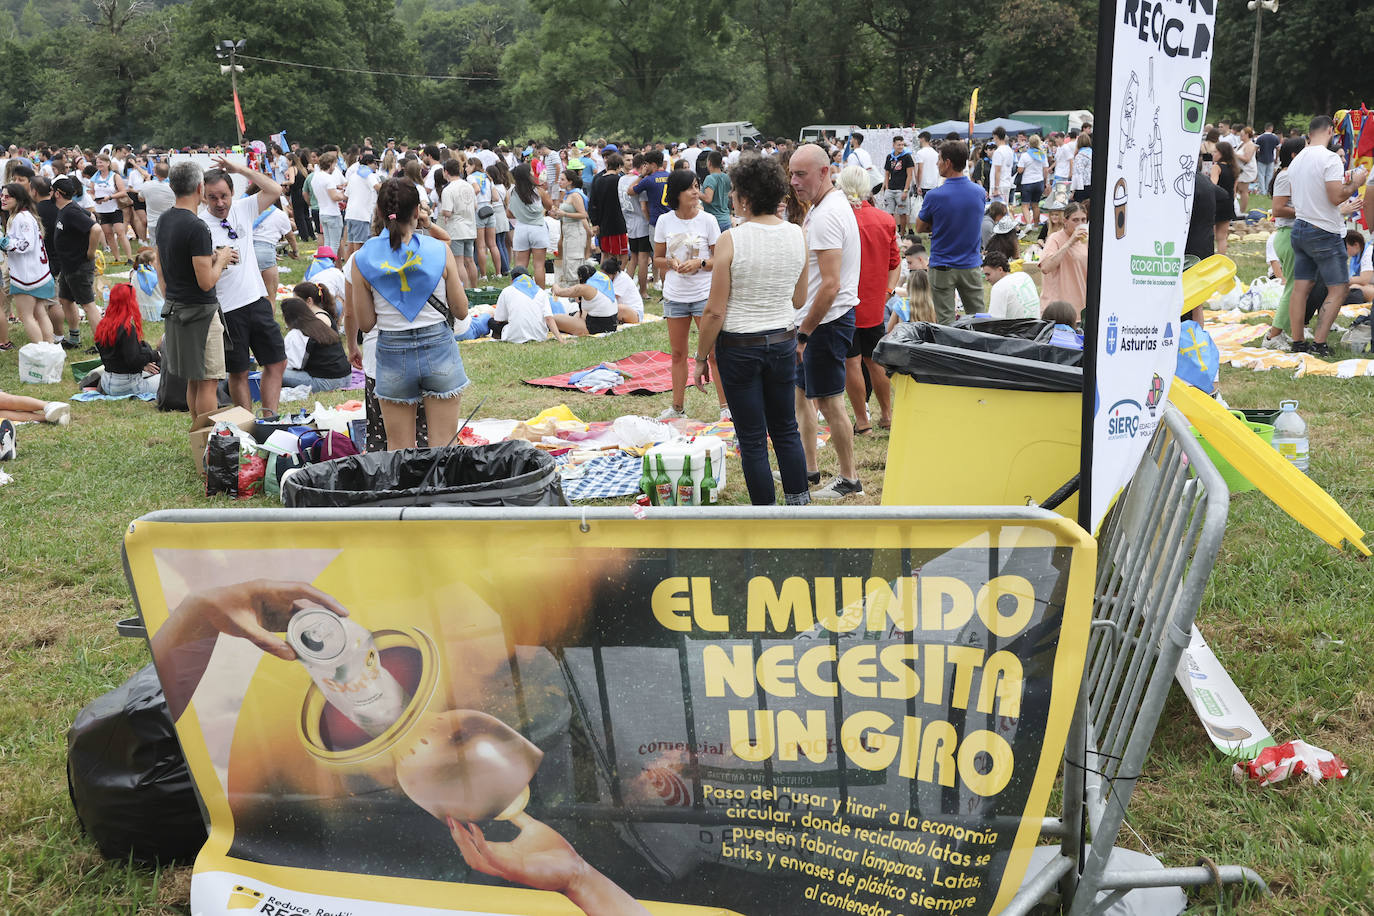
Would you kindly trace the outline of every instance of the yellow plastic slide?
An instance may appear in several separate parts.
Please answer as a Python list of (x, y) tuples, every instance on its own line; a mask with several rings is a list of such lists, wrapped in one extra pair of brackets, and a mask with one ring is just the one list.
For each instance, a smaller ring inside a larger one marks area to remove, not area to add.
[(1363, 543), (1364, 531), (1329, 495), (1212, 398), (1176, 377), (1169, 390), (1169, 399), (1203, 435), (1215, 450), (1277, 505), (1310, 531), (1332, 546), (1340, 549), (1347, 539), (1362, 555), (1371, 556), (1371, 550)]

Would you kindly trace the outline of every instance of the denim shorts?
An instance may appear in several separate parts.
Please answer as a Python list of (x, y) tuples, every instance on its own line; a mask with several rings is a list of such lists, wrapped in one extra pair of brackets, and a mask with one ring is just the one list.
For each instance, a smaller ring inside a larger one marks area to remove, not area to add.
[(804, 389), (807, 399), (818, 399), (836, 396), (845, 392), (846, 359), (855, 333), (855, 310), (851, 308), (845, 314), (830, 322), (821, 324), (810, 334), (802, 355), (801, 368), (796, 377), (796, 388)]
[(371, 236), (371, 227), (369, 221), (363, 220), (346, 219), (345, 222), (347, 236), (346, 240), (350, 243), (355, 244), (361, 244), (366, 242)]
[(266, 270), (277, 266), (276, 247), (273, 243), (255, 240), (253, 244), (258, 270)]
[(698, 317), (702, 316), (708, 300), (702, 300), (687, 302), (680, 302), (664, 299), (662, 303), (664, 317), (668, 319)]
[(1347, 284), (1350, 279), (1349, 260), (1342, 235), (1326, 231), (1300, 219), (1293, 224), (1290, 240), (1294, 256), (1293, 276), (1298, 280), (1313, 281), (1319, 279), (1329, 287)]
[(424, 398), (447, 398), (456, 396), (470, 383), (463, 368), (458, 346), (448, 325), (442, 321), (425, 327), (396, 331), (380, 331), (377, 340), (375, 393), (378, 399), (397, 403), (418, 404)]
[(452, 239), (449, 244), (452, 252), (456, 258), (475, 258), (475, 238), (467, 239)]
[(517, 222), (514, 227), (512, 243), (512, 250), (518, 252), (540, 249), (545, 250), (549, 249), (550, 241), (547, 226)]

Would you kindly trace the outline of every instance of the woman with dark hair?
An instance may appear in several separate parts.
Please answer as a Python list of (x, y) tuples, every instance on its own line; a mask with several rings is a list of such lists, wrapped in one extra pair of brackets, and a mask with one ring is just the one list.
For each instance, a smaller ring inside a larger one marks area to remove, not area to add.
[(577, 282), (578, 268), (586, 261), (590, 238), (587, 197), (582, 187), (582, 170), (563, 170), (558, 179), (563, 197), (558, 209), (561, 231), (558, 249), (560, 257), (556, 281), (568, 285)]
[(127, 229), (121, 209), (121, 202), (127, 198), (127, 191), (124, 179), (112, 171), (112, 161), (109, 155), (103, 153), (97, 156), (95, 169), (89, 176), (95, 215), (104, 235), (106, 246), (114, 257), (122, 253), (123, 258), (132, 263), (132, 251), (127, 238)]
[(619, 308), (617, 304), (613, 279), (593, 265), (584, 264), (577, 268), (577, 283), (565, 287), (555, 283), (552, 290), (554, 296), (579, 300), (580, 323), (567, 324), (560, 319), (573, 316), (554, 315), (555, 321), (560, 331), (577, 335), (606, 333), (617, 330)]
[(288, 361), (283, 376), (283, 385), (289, 387), (308, 386), (312, 392), (344, 389), (351, 379), (352, 369), (338, 333), (332, 310), (317, 309), (301, 299), (293, 296), (283, 299), (280, 306), (283, 319), (288, 329), (284, 342)]
[(495, 163), (487, 167), (486, 171), (490, 180), (493, 199), (495, 243), (500, 259), (499, 271), (503, 277), (510, 272), (510, 251), (509, 246), (510, 222), (507, 212), (507, 201), (511, 186), (510, 172), (503, 160), (498, 159)]
[[(467, 301), (445, 233), (438, 232), (421, 213), (419, 194), (412, 182), (392, 178), (380, 185), (374, 222), (381, 230), (363, 245), (354, 259), (348, 294), (348, 312), (363, 332), (378, 328), (375, 392), (386, 428), (389, 449), (408, 448), (416, 445), (416, 405), (425, 403), (432, 443), (448, 444), (457, 434), (460, 393), (469, 384), (448, 318), (466, 318)], [(419, 231), (428, 227), (431, 236)]]
[(143, 326), (136, 294), (131, 284), (123, 283), (114, 286), (104, 314), (93, 333), (104, 370), (99, 385), (101, 393), (114, 396), (135, 396), (156, 395), (159, 380), (160, 360), (156, 353), (143, 339)]
[(1234, 203), (1236, 182), (1239, 169), (1232, 146), (1227, 141), (1218, 141), (1215, 145), (1216, 153), (1211, 168), (1209, 177), (1225, 194), (1226, 202), (1223, 206), (1219, 204), (1214, 223), (1216, 254), (1227, 254), (1230, 224), (1236, 217)]
[[(693, 375), (696, 386), (702, 391), (708, 376), (714, 377), (727, 399), (735, 427), (744, 478), (752, 505), (775, 505), (776, 497), (767, 451), (771, 438), (787, 505), (804, 505), (810, 502), (805, 459), (794, 408), (796, 357), (793, 296), (805, 283), (806, 248), (802, 228), (776, 215), (789, 187), (783, 168), (775, 159), (747, 153), (730, 170), (734, 211), (741, 222), (720, 236), (716, 244), (708, 304), (702, 318)], [(714, 366), (703, 354), (714, 355)]]
[[(685, 392), (688, 376), (688, 347), (691, 325), (700, 323), (711, 289), (712, 256), (720, 231), (717, 220), (701, 208), (701, 193), (695, 171), (675, 170), (669, 173), (664, 194), (669, 210), (661, 214), (653, 229), (655, 275), (663, 278), (663, 314), (668, 323), (671, 357), (672, 403), (658, 418), (665, 420), (685, 417)], [(716, 387), (722, 418), (728, 419), (730, 415), (725, 396), (717, 380)]]
[[(321, 282), (305, 281), (296, 285), (292, 290), (293, 296), (304, 301), (314, 311), (320, 311), (332, 316), (338, 316), (342, 310), (340, 304), (335, 298), (331, 290)], [(329, 324), (337, 330), (337, 319), (331, 319)]]
[(41, 225), (35, 204), (26, 185), (15, 182), (4, 186), (0, 194), (0, 208), (3, 212), (3, 235), (0, 239), (0, 249), (8, 260), (11, 298), (30, 342), (48, 343), (54, 339), (54, 333), (47, 309), (38, 305), (39, 300), (52, 299), (55, 295), (55, 281), (51, 273)]
[(512, 242), (514, 266), (528, 268), (537, 286), (544, 287), (546, 254), (549, 244), (548, 228), (544, 221), (545, 215), (554, 208), (552, 202), (543, 185), (536, 185), (529, 164), (521, 163), (512, 170), (513, 192), (507, 197), (507, 213), (514, 226)]
[(314, 241), (316, 237), (313, 227), (310, 204), (307, 198), (306, 189), (310, 176), (309, 171), (297, 154), (291, 153), (286, 156), (293, 179), (288, 188), (290, 202), (294, 215), (297, 235), (302, 242)]

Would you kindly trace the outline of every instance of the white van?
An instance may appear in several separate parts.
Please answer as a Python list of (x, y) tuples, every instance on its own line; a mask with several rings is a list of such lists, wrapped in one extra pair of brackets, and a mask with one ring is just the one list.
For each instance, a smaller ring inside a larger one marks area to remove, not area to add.
[(804, 143), (816, 141), (823, 138), (838, 140), (842, 140), (849, 136), (852, 132), (859, 129), (857, 125), (834, 124), (817, 124), (803, 127), (799, 135), (799, 142)]
[(742, 144), (747, 140), (759, 146), (763, 141), (763, 137), (754, 125), (748, 121), (733, 121), (729, 122), (718, 122), (702, 125), (697, 133), (697, 139), (709, 139), (714, 140), (719, 144), (727, 144), (731, 142), (737, 142)]

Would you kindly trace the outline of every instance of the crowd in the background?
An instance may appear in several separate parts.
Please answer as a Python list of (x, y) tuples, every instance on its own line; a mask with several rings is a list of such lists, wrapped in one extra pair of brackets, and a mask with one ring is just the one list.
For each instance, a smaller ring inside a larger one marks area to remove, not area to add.
[[(456, 341), (483, 333), (518, 343), (604, 333), (644, 320), (646, 300), (659, 299), (672, 355), (672, 395), (660, 420), (685, 418), (687, 386), (712, 384), (722, 418), (735, 421), (752, 500), (771, 504), (776, 477), (789, 503), (861, 493), (852, 438), (891, 424), (892, 404), (885, 372), (873, 359), (877, 342), (901, 320), (1040, 319), (1055, 324), (1054, 344), (1081, 348), (1092, 188), (1092, 124), (1060, 133), (995, 135), (972, 149), (959, 135), (895, 137), (890, 150), (868, 151), (862, 131), (798, 145), (790, 141), (620, 144), (602, 139), (552, 146), (542, 141), (411, 145), (397, 140), (305, 149), (284, 139), (214, 156), (207, 170), (201, 150), (9, 148), (3, 196), (6, 301), (28, 339), (81, 348), (83, 316), (104, 365), (99, 388), (110, 395), (147, 392), (163, 370), (186, 382), (191, 411), (211, 410), (221, 377), (235, 402), (250, 407), (249, 368), (256, 361), (262, 407), (275, 412), (283, 385), (328, 390), (346, 387), (355, 366), (364, 372), (371, 448), (451, 440), (466, 377)], [(1325, 342), (1303, 343), (1304, 304), (1319, 290), (1317, 338), (1329, 328), (1330, 304), (1374, 291), (1364, 236), (1343, 230), (1351, 204), (1316, 200), (1357, 188), (1364, 175), (1330, 177), (1329, 118), (1302, 141), (1227, 123), (1204, 129), (1187, 253), (1198, 258), (1224, 251), (1230, 223), (1247, 215), (1250, 193), (1274, 192), (1276, 271), (1290, 283), (1292, 322), (1283, 308), (1267, 345), (1325, 352)], [(839, 473), (822, 487), (815, 447), (818, 419), (827, 423)], [(315, 248), (302, 283), (290, 290), (278, 286), (280, 257), (298, 258), (304, 246)], [(510, 279), (494, 303), (469, 308), (467, 293), (501, 277)], [(105, 293), (101, 260), (127, 264), (131, 281)], [(166, 320), (160, 349), (142, 339), (143, 320)], [(1326, 236), (1309, 238), (1311, 226), (1340, 239), (1340, 277)], [(777, 455), (778, 473), (768, 473), (769, 440)]]

